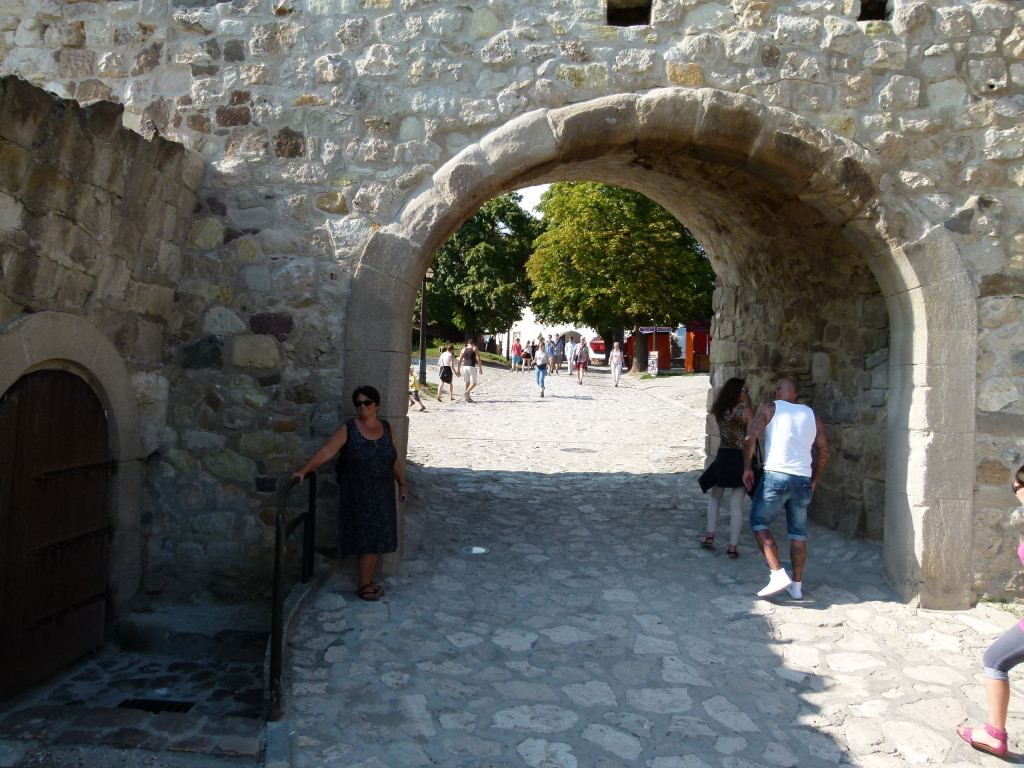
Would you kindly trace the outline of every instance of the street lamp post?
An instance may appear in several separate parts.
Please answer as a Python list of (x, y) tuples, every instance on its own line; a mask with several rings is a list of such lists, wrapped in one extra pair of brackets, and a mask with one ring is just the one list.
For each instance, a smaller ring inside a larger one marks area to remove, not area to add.
[(433, 275), (432, 269), (428, 268), (423, 278), (421, 286), (419, 337), (419, 382), (422, 386), (426, 384), (426, 306), (427, 284)]

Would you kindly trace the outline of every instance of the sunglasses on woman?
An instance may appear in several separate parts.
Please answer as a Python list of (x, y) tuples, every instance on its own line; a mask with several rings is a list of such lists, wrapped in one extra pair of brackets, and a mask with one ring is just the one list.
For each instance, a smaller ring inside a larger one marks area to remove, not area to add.
[(375, 404), (373, 400), (357, 400), (355, 404), (358, 407), (368, 407)]

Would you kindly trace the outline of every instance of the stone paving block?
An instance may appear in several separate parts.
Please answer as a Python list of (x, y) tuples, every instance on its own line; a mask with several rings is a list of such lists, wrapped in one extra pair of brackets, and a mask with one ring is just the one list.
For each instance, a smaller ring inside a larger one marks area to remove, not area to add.
[(215, 754), (246, 757), (250, 757), (257, 760), (262, 754), (260, 739), (251, 737), (228, 736), (221, 739), (213, 752)]
[(265, 768), (289, 768), (290, 762), (289, 724), (285, 720), (267, 723), (266, 746), (264, 760)]
[[(23, 759), (31, 747), (23, 744), (0, 744), (0, 767), (6, 768), (18, 765)], [(287, 764), (273, 767), (274, 768), (288, 768)], [(273, 768), (269, 765), (268, 768)]]
[(141, 726), (152, 717), (151, 713), (139, 709), (119, 708), (96, 708), (92, 709), (86, 709), (84, 713), (75, 719), (75, 726), (83, 728), (111, 728)]
[(131, 749), (144, 749), (158, 751), (166, 745), (167, 739), (162, 736), (157, 736), (145, 730), (137, 728), (119, 728), (100, 737), (98, 743), (109, 746), (121, 747)]
[(147, 726), (152, 731), (167, 734), (171, 736), (178, 736), (197, 729), (205, 723), (207, 719), (203, 716), (177, 712), (162, 712), (154, 715)]
[(70, 726), (65, 728), (58, 727), (51, 733), (48, 741), (51, 743), (63, 743), (90, 744), (96, 742), (103, 732), (101, 729), (89, 729)]
[(253, 737), (258, 737), (263, 728), (263, 722), (255, 719), (235, 717), (224, 717), (226, 718), (211, 719), (201, 729), (200, 733), (206, 735)]
[(212, 738), (208, 736), (196, 736), (172, 742), (167, 745), (167, 749), (170, 751), (194, 753), (205, 753), (209, 752), (214, 748), (216, 741)]
[(77, 715), (81, 710), (77, 707), (55, 706), (38, 706), (15, 711), (8, 714), (0, 721), (0, 738), (31, 739), (45, 738), (51, 731), (60, 726), (61, 722)]

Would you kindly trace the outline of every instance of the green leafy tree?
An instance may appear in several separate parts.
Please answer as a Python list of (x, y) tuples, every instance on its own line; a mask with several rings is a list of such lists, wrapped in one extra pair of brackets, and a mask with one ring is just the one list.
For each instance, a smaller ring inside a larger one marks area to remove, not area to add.
[[(574, 323), (595, 328), (609, 343), (616, 330), (654, 324), (674, 327), (691, 319), (710, 316), (714, 277), (708, 256), (686, 227), (654, 201), (628, 188), (585, 182), (554, 183), (541, 198), (544, 227), (526, 267), (534, 286), (531, 306), (538, 318), (547, 323)], [(635, 371), (646, 358), (646, 338), (638, 334), (633, 364)]]
[(461, 334), (468, 339), (486, 331), (500, 331), (508, 328), (519, 319), (529, 300), (531, 286), (525, 268), (536, 238), (542, 230), (543, 223), (520, 207), (522, 196), (517, 193), (509, 193), (489, 201), (454, 234), (436, 254), (433, 266), (434, 276), (428, 284), (427, 311), (428, 322), (445, 338), (455, 338)]

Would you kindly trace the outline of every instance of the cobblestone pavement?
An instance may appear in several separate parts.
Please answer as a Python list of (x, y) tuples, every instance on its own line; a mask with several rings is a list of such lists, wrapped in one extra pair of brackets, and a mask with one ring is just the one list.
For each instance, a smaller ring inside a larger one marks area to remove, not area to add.
[[(410, 413), (410, 508), (405, 561), (381, 603), (358, 601), (349, 574), (335, 575), (312, 597), (290, 639), (287, 718), (292, 735), (292, 765), (300, 767), (404, 768), (408, 766), (574, 768), (682, 768), (855, 765), (876, 768), (922, 763), (977, 765), (992, 761), (955, 739), (955, 724), (984, 717), (980, 652), (1015, 619), (992, 605), (956, 613), (926, 612), (901, 603), (882, 578), (880, 547), (812, 526), (804, 600), (755, 598), (769, 573), (746, 530), (737, 560), (699, 548), (706, 503), (695, 482), (702, 460), (706, 377), (629, 378), (616, 390), (605, 372), (594, 372), (582, 387), (565, 376), (551, 378), (541, 400), (530, 376), (487, 369), (473, 403), (427, 403), (427, 413)], [(1011, 750), (1020, 750), (1020, 705), (1011, 702)], [(489, 548), (487, 555), (464, 554), (467, 545)]]

